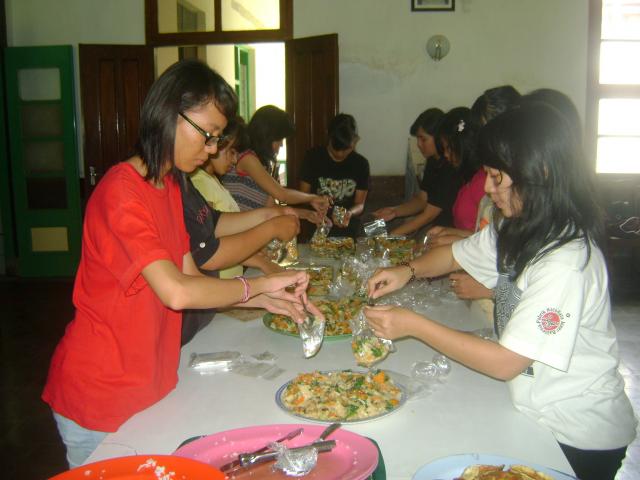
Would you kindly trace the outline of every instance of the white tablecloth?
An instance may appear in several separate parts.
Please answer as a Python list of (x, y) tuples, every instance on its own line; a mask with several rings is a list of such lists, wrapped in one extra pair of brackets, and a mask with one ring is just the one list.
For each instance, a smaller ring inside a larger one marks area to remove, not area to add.
[[(212, 323), (183, 348), (179, 371), (179, 382), (176, 389), (158, 403), (131, 418), (115, 433), (110, 433), (86, 463), (117, 456), (135, 454), (170, 454), (184, 440), (190, 437), (255, 425), (305, 422), (282, 411), (275, 403), (274, 396), (279, 387), (302, 371), (356, 368), (349, 341), (325, 341), (317, 357), (304, 360), (300, 339), (272, 332), (259, 320), (244, 322), (218, 314)], [(375, 439), (382, 452), (389, 480), (408, 480), (424, 464), (440, 457), (465, 453), (477, 453), (501, 455), (570, 472), (571, 468), (550, 432), (518, 412), (512, 404), (505, 384), (453, 363), (450, 375), (428, 396), (408, 401), (403, 407), (391, 415), (365, 423), (345, 425), (345, 429)], [(268, 351), (278, 356), (276, 362), (285, 372), (273, 380), (247, 377), (232, 373), (201, 375), (187, 368), (191, 352), (204, 353), (233, 350), (249, 355)], [(456, 328), (471, 330), (485, 326), (480, 312), (468, 306), (466, 302), (446, 300), (429, 311), (431, 317)], [(398, 350), (378, 365), (382, 368), (408, 375), (413, 362), (421, 360), (431, 361), (434, 351), (412, 338), (395, 342)]]

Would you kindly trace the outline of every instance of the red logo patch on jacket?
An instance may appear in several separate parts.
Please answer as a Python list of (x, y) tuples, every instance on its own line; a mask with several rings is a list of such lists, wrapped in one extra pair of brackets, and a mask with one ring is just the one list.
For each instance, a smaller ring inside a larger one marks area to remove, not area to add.
[(560, 310), (551, 307), (542, 311), (538, 316), (536, 321), (540, 330), (547, 335), (554, 335), (562, 329), (564, 325), (564, 316)]

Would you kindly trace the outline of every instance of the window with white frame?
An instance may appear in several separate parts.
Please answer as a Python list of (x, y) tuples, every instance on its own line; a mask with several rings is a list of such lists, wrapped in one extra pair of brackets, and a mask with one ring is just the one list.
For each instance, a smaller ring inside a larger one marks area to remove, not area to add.
[(599, 52), (599, 60), (595, 67), (596, 71), (592, 78), (593, 108), (595, 119), (593, 124), (596, 136), (595, 155), (595, 169), (598, 174), (640, 174), (640, 0), (602, 0), (595, 3), (592, 13), (597, 22), (600, 13), (599, 23), (592, 24), (592, 35), (599, 30), (599, 34), (591, 44), (592, 48)]

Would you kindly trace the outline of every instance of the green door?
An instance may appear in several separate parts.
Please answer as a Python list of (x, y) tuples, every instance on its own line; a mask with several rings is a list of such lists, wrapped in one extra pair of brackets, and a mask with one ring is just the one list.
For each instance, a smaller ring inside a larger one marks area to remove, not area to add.
[(17, 245), (17, 268), (19, 276), (73, 276), (76, 270), (80, 254), (81, 220), (77, 146), (75, 116), (72, 46), (54, 46), (50, 47), (13, 47), (5, 49), (6, 98), (9, 136), (11, 177)]

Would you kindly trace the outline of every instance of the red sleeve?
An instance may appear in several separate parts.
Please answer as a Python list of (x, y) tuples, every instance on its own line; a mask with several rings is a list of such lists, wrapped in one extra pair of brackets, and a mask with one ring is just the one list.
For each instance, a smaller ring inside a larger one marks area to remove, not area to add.
[[(162, 239), (159, 230), (168, 219), (153, 212), (157, 211), (149, 204), (156, 200), (153, 196), (145, 195), (145, 190), (136, 179), (131, 179), (123, 175), (102, 191), (100, 196), (93, 203), (93, 212), (87, 211), (88, 223), (95, 223), (85, 229), (85, 235), (92, 235), (86, 248), (94, 248), (103, 265), (118, 281), (127, 294), (134, 294), (147, 285), (140, 272), (153, 261), (164, 259), (175, 262)], [(181, 259), (178, 265), (179, 269), (182, 264)], [(99, 211), (97, 216), (95, 210)]]

